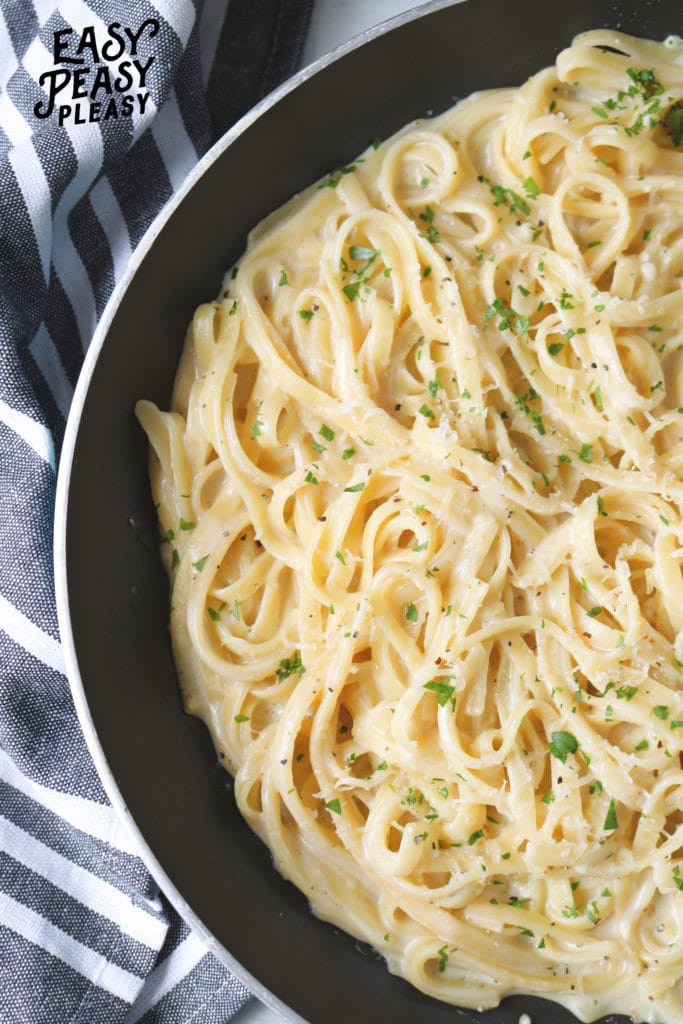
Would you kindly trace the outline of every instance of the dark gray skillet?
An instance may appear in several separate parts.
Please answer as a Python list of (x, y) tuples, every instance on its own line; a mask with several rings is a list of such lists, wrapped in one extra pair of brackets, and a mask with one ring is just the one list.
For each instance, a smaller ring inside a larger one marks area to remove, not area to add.
[(75, 397), (60, 467), (56, 529), (56, 575), (62, 637), (84, 731), (112, 802), (133, 821), (146, 848), (148, 866), (179, 911), (213, 946), (215, 953), (268, 1003), (291, 1020), (323, 1024), (475, 1024), (518, 1024), (520, 1013), (528, 1012), (535, 1024), (567, 1024), (575, 1019), (552, 1003), (519, 997), (484, 1015), (436, 1003), (390, 975), (374, 955), (310, 914), (305, 898), (275, 873), (268, 852), (242, 822), (204, 725), (182, 714), (167, 632), (167, 585), (156, 552), (144, 546), (144, 531), (156, 529), (148, 488), (145, 440), (132, 414), (136, 399), (147, 396), (166, 408), (186, 326), (196, 305), (216, 295), (225, 269), (240, 256), (248, 230), (269, 212), (329, 170), (352, 159), (376, 137), (385, 137), (413, 118), (440, 111), (477, 88), (516, 84), (549, 63), (578, 31), (605, 25), (657, 39), (683, 32), (681, 0), (469, 0), (455, 5), (430, 4), (413, 20), (401, 18), (298, 75), (238, 124), (210, 153), (145, 238), (93, 341)]

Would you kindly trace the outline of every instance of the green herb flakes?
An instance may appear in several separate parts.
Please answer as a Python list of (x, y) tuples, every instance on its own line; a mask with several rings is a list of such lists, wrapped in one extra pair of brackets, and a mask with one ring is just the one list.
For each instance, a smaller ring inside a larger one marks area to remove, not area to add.
[(448, 681), (431, 680), (424, 684), (423, 688), (434, 693), (437, 704), (442, 707), (449, 703), (451, 704), (451, 708), (454, 709), (456, 701), (454, 694), (455, 690), (454, 686), (450, 685)]
[(305, 671), (305, 667), (301, 660), (300, 653), (298, 652), (291, 658), (286, 658), (279, 661), (279, 666), (276, 672), (277, 679), (282, 682), (296, 672), (301, 677)]
[(568, 754), (577, 752), (579, 745), (577, 739), (572, 733), (564, 731), (556, 731), (551, 733), (551, 741), (547, 747), (550, 753), (564, 763), (566, 762)]
[(603, 830), (608, 831), (615, 831), (618, 827), (618, 823), (615, 800), (611, 799), (603, 825)]

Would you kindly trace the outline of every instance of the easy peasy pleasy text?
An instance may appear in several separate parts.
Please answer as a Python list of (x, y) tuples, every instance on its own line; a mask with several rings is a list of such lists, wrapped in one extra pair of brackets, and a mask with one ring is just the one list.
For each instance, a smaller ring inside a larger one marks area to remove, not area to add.
[(54, 31), (52, 56), (54, 67), (39, 75), (39, 83), (48, 95), (34, 106), (34, 114), (42, 120), (56, 114), (58, 125), (102, 122), (144, 114), (150, 96), (148, 84), (149, 74), (156, 58), (152, 54), (144, 57), (138, 53), (141, 39), (154, 37), (159, 31), (159, 21), (149, 18), (136, 29), (114, 22), (108, 25), (98, 41), (94, 26), (86, 26), (80, 33), (70, 28)]

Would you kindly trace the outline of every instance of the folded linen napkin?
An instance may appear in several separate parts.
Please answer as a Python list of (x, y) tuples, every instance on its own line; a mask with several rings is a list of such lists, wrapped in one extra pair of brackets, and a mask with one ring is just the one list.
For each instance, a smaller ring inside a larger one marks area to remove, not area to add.
[(193, 1021), (212, 1024), (229, 1020), (250, 994), (210, 953), (173, 911), (138, 857), (135, 842), (108, 803), (82, 737), (65, 675), (56, 617), (51, 553), (55, 474), (71, 397), (85, 350), (108, 299), (144, 231), (205, 150), (241, 114), (298, 66), (313, 0), (0, 0), (0, 1021), (4, 1024), (178, 1024)]

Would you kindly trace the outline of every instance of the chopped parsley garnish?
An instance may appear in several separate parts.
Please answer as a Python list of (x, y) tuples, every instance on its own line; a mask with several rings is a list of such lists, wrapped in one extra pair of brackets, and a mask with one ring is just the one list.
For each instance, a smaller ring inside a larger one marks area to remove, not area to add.
[(434, 399), (436, 396), (438, 389), (442, 387), (438, 374), (437, 374), (433, 380), (429, 381), (428, 385), (428, 389), (430, 394)]
[(510, 307), (507, 307), (502, 299), (498, 297), (486, 307), (483, 320), (484, 326), (497, 315), (501, 317), (497, 326), (499, 331), (513, 329), (516, 334), (521, 335), (525, 334), (528, 330), (530, 325), (530, 321), (529, 317), (524, 316)]
[(423, 688), (435, 694), (435, 698), (438, 705), (443, 707), (450, 702), (453, 710), (455, 707), (456, 699), (454, 695), (456, 689), (446, 681), (431, 680), (424, 684)]
[(335, 432), (329, 427), (326, 424), (322, 424), (319, 430), (319, 435), (329, 442), (333, 440), (335, 436)]
[(627, 99), (645, 104), (640, 109), (636, 106), (632, 106), (629, 112), (636, 115), (630, 124), (622, 126), (627, 137), (637, 136), (647, 127), (654, 129), (660, 123), (673, 135), (677, 126), (675, 114), (671, 125), (668, 121), (670, 111), (662, 118), (658, 120), (657, 115), (661, 113), (661, 97), (665, 89), (655, 76), (654, 69), (640, 69), (632, 67), (627, 69), (627, 74), (631, 84), (625, 89), (620, 89), (615, 96), (605, 99), (601, 106), (592, 107), (593, 112), (599, 117), (606, 119), (620, 111), (628, 110)]
[(356, 281), (346, 285), (342, 289), (344, 293), (350, 301), (354, 301), (358, 294), (362, 281), (359, 279)]
[(473, 845), (480, 839), (484, 837), (484, 829), (478, 829), (469, 836), (467, 840), (468, 845)]
[(246, 715), (242, 714), (238, 714), (234, 716), (234, 722), (240, 724), (249, 721), (250, 717)]
[(373, 260), (380, 255), (379, 250), (375, 250), (361, 245), (351, 245), (349, 249), (349, 255), (352, 260), (361, 261), (369, 261)]
[(288, 286), (290, 283), (285, 269), (281, 270), (280, 278), (278, 283), (279, 287)]
[(532, 411), (531, 414), (531, 418), (539, 434), (545, 435), (546, 431), (541, 415), (536, 412)]
[(530, 417), (539, 434), (545, 435), (546, 431), (542, 417), (538, 412), (531, 410), (528, 403), (540, 397), (536, 391), (532, 388), (527, 393), (515, 396), (515, 400), (517, 405), (526, 415)]
[(179, 521), (179, 529), (182, 531), (190, 531), (196, 528), (196, 522), (186, 520), (181, 517)]
[(301, 318), (306, 321), (310, 321), (314, 314), (314, 310), (307, 308), (303, 308), (298, 311)]
[(603, 830), (608, 831), (615, 831), (618, 827), (618, 823), (615, 800), (613, 798), (610, 802), (603, 826)]
[(365, 482), (358, 482), (358, 483), (345, 487), (344, 490), (345, 493), (354, 493), (362, 491), (365, 487)]
[(325, 808), (339, 815), (341, 814), (341, 804), (339, 798), (334, 798), (325, 804)]
[(198, 572), (202, 571), (209, 557), (208, 553), (197, 561), (198, 562), (193, 563), (193, 568), (195, 568)]
[(662, 119), (661, 123), (671, 138), (675, 146), (679, 146), (683, 141), (683, 103), (677, 102), (671, 106)]
[(353, 173), (356, 169), (356, 164), (353, 164), (341, 167), (332, 172), (327, 180), (320, 184), (319, 188), (329, 187), (332, 188), (336, 188), (344, 175)]
[(648, 100), (654, 95), (663, 92), (663, 87), (654, 74), (654, 69), (637, 69), (632, 67), (627, 69), (627, 73), (633, 84), (628, 90), (629, 96), (635, 96), (640, 95), (643, 99)]
[(579, 745), (577, 739), (572, 733), (564, 731), (556, 731), (551, 733), (551, 740), (547, 748), (552, 755), (557, 758), (565, 764), (568, 754), (577, 752)]
[[(342, 290), (351, 303), (357, 298), (362, 286), (365, 293), (370, 291), (368, 285), (369, 279), (367, 272), (380, 254), (380, 251), (359, 245), (350, 245), (349, 250), (349, 256), (352, 261), (360, 262), (365, 261), (364, 265), (355, 271), (355, 280), (343, 286)], [(342, 257), (340, 261), (342, 271), (345, 273), (349, 271), (348, 263)]]
[(424, 221), (428, 228), (422, 233), (422, 238), (434, 245), (441, 241), (440, 235), (432, 223), (434, 219), (434, 212), (430, 206), (426, 206), (424, 210), (420, 215), (420, 220), (424, 220)]
[[(512, 189), (504, 187), (498, 184), (491, 184), (487, 179), (483, 179), (489, 186), (494, 199), (494, 206), (504, 205), (509, 208), (511, 212), (518, 212), (526, 216), (530, 214), (531, 208), (524, 198)], [(527, 181), (534, 181), (530, 177)]]
[(260, 412), (262, 404), (262, 400), (259, 404), (257, 416), (251, 428), (250, 432), (251, 436), (255, 438), (261, 435), (264, 424), (260, 417)]
[(529, 176), (523, 183), (523, 187), (527, 195), (532, 198), (538, 196), (542, 191), (532, 176)]
[(300, 653), (298, 652), (291, 658), (286, 658), (279, 661), (279, 668), (276, 670), (277, 680), (282, 681), (288, 678), (296, 672), (301, 676), (305, 673), (305, 667), (301, 660)]

